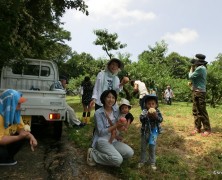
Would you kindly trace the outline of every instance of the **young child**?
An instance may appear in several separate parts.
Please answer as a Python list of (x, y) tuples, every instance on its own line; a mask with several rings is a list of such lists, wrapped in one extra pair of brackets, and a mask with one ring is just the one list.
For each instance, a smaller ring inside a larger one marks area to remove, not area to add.
[(156, 170), (156, 159), (155, 155), (156, 143), (157, 137), (159, 133), (159, 125), (163, 120), (162, 115), (158, 108), (158, 100), (157, 96), (153, 95), (147, 95), (144, 97), (145, 107), (145, 108), (140, 116), (140, 120), (142, 124), (141, 131), (141, 159), (139, 165), (138, 163), (138, 168), (140, 168), (147, 162), (146, 155), (147, 144), (149, 144), (149, 162), (153, 170)]
[[(124, 124), (121, 129), (118, 129), (119, 132), (123, 131), (127, 131), (127, 130), (129, 126), (133, 121), (134, 119), (133, 115), (129, 112), (131, 108), (131, 106), (128, 100), (123, 98), (122, 98), (120, 102), (119, 108), (120, 112), (119, 121), (121, 121), (122, 124)], [(122, 137), (118, 135), (120, 134), (115, 131), (114, 130), (111, 134), (111, 137), (109, 141), (111, 143), (114, 139), (115, 137), (118, 140), (122, 140)]]
[(131, 106), (128, 100), (124, 98), (122, 98), (120, 102), (119, 108), (120, 112), (120, 117), (125, 117), (127, 121), (127, 129), (132, 122), (133, 122), (134, 118), (132, 114), (130, 112)]

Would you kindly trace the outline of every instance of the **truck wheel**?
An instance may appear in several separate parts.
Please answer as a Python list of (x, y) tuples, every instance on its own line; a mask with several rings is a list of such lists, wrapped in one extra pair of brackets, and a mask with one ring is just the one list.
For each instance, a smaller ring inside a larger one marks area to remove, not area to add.
[(60, 140), (61, 138), (62, 132), (62, 128), (63, 122), (61, 121), (54, 121), (54, 137), (56, 140)]

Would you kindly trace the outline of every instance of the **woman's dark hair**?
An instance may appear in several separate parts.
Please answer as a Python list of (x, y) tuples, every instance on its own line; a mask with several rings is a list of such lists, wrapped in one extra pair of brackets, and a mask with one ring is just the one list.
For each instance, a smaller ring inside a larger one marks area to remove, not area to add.
[(117, 94), (115, 90), (106, 90), (101, 94), (100, 99), (101, 103), (104, 105), (105, 103), (105, 99), (108, 95), (110, 93), (115, 97), (115, 101), (114, 105), (116, 102), (117, 98)]
[(86, 82), (90, 81), (90, 77), (86, 76), (84, 79), (85, 83)]

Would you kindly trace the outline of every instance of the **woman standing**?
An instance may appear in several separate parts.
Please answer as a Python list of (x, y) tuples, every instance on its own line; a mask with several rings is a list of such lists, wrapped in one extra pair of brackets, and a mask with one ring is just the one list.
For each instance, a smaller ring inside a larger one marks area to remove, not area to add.
[(93, 87), (93, 86), (91, 82), (89, 77), (87, 75), (84, 79), (84, 80), (81, 85), (82, 93), (83, 91), (82, 98), (83, 112), (82, 119), (83, 123), (90, 124), (90, 114), (92, 106), (91, 108), (90, 103), (92, 99)]
[(108, 90), (112, 89), (116, 91), (118, 93), (122, 90), (124, 85), (129, 82), (129, 78), (124, 76), (120, 83), (120, 80), (118, 76), (117, 76), (120, 71), (124, 68), (124, 64), (118, 59), (116, 58), (112, 58), (112, 59), (108, 61), (107, 65), (105, 70), (100, 71), (97, 76), (93, 91), (93, 96), (92, 94), (93, 101), (91, 101), (90, 105), (92, 108), (95, 104), (95, 110), (96, 110), (103, 106), (102, 105), (100, 98), (101, 94), (106, 90)]
[(105, 90), (101, 95), (100, 100), (103, 105), (103, 106), (96, 111), (94, 116), (95, 124), (95, 130), (93, 138), (92, 148), (89, 148), (87, 154), (87, 161), (88, 165), (93, 166), (95, 166), (97, 162), (98, 163), (103, 165), (114, 166), (119, 167), (122, 163), (124, 158), (129, 158), (133, 156), (134, 152), (132, 148), (126, 144), (115, 139), (110, 144), (109, 140), (111, 136), (111, 132), (114, 130), (123, 126), (124, 125), (119, 122), (118, 121), (119, 113), (119, 109), (114, 106), (116, 102), (117, 98), (117, 94), (115, 90)]

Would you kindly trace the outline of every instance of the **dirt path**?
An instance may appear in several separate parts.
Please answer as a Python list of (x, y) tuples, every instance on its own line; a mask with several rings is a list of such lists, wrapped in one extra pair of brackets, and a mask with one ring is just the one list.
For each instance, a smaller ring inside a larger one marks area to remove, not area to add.
[(63, 131), (63, 135), (60, 141), (56, 141), (51, 138), (47, 138), (46, 139), (47, 135), (37, 137), (38, 141), (38, 147), (35, 152), (31, 152), (28, 142), (26, 144), (20, 151), (15, 158), (18, 162), (18, 164), (14, 166), (5, 166), (0, 167), (0, 179), (8, 180), (21, 179), (29, 180), (33, 179), (38, 180), (44, 179), (67, 180), (77, 179), (101, 180), (105, 179), (106, 180), (114, 180), (119, 178), (117, 178), (108, 172), (108, 167), (97, 166), (95, 167), (89, 167), (86, 163), (86, 151), (83, 151), (75, 147), (73, 143), (68, 140), (66, 132), (66, 128), (64, 125)]

